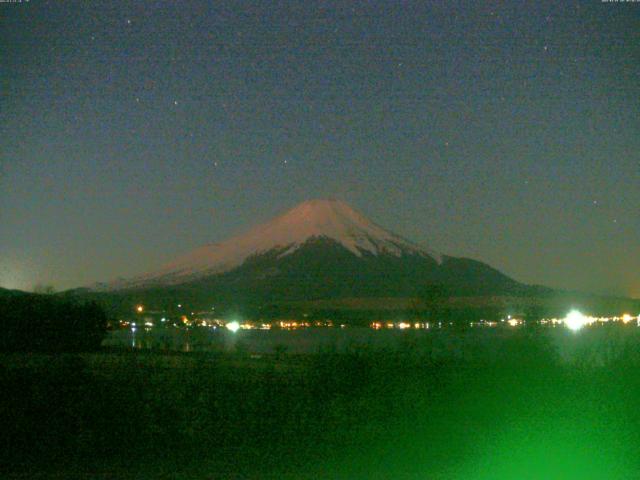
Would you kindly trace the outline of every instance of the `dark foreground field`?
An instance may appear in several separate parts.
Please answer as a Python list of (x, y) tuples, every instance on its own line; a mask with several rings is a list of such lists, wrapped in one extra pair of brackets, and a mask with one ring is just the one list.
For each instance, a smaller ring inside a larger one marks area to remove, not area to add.
[(107, 351), (95, 354), (49, 356), (17, 354), (0, 356), (0, 477), (9, 478), (239, 479), (244, 478), (323, 479), (637, 479), (640, 471), (640, 357), (633, 348), (604, 365), (560, 362), (543, 337), (523, 332), (501, 344), (499, 355), (475, 352), (466, 359), (435, 362), (411, 350), (370, 352), (356, 347), (351, 353), (253, 358), (247, 354), (172, 354)]

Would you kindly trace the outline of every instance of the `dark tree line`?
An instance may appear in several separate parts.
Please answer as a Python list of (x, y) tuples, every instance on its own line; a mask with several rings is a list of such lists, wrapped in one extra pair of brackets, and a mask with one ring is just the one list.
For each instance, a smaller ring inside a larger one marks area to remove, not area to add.
[(0, 351), (76, 352), (97, 350), (106, 334), (107, 317), (103, 309), (95, 303), (82, 303), (61, 299), (50, 295), (22, 294), (0, 298)]

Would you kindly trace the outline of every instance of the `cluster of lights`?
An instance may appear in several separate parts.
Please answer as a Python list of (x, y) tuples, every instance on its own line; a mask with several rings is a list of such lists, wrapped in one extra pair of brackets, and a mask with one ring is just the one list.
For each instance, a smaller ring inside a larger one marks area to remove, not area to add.
[[(636, 317), (626, 313), (622, 316), (604, 317), (587, 316), (576, 310), (572, 310), (563, 318), (542, 319), (537, 322), (543, 325), (549, 324), (553, 326), (562, 325), (573, 331), (577, 331), (586, 326), (611, 322), (621, 322), (625, 324), (635, 321), (640, 327), (640, 314)], [(237, 321), (225, 322), (219, 319), (201, 319), (191, 320), (186, 315), (182, 315), (179, 322), (186, 326), (198, 326), (215, 328), (225, 326), (230, 332), (236, 332), (241, 329), (261, 329), (266, 330), (271, 328), (273, 324), (248, 322), (242, 324)], [(390, 322), (374, 321), (369, 325), (373, 330), (388, 329), (430, 329), (431, 325), (427, 322)], [(333, 327), (333, 321), (318, 321), (314, 322), (287, 320), (276, 322), (281, 329), (293, 329), (314, 327)], [(500, 321), (507, 324), (511, 327), (515, 327), (525, 324), (524, 320), (513, 317), (510, 315)], [(477, 322), (470, 322), (470, 326), (496, 327), (500, 323), (495, 321), (481, 320)], [(119, 325), (126, 328), (130, 326), (135, 329), (136, 323), (120, 320)], [(145, 310), (144, 305), (135, 305), (135, 313), (142, 314)], [(151, 329), (154, 325), (150, 318), (145, 318), (144, 326)], [(160, 321), (164, 323), (169, 320), (163, 316)], [(437, 327), (442, 328), (442, 322), (438, 322)], [(177, 304), (178, 308), (182, 308), (182, 304)], [(347, 326), (341, 323), (341, 329)], [(447, 323), (452, 326), (452, 321)]]
[(234, 333), (241, 329), (244, 330), (251, 330), (255, 329), (266, 330), (271, 330), (271, 325), (266, 323), (262, 323), (258, 324), (249, 322), (241, 323), (237, 321), (232, 321), (225, 324), (226, 328)]
[[(473, 327), (477, 327), (475, 326), (482, 327), (495, 327), (499, 326), (497, 321), (492, 321), (481, 319), (480, 321), (476, 322), (470, 322), (470, 326)], [(504, 319), (501, 320), (504, 322)]]
[(610, 322), (621, 322), (625, 325), (635, 320), (638, 326), (640, 326), (640, 315), (635, 317), (627, 313), (621, 316), (605, 317), (586, 316), (577, 310), (573, 310), (568, 313), (566, 317), (562, 319), (555, 318), (541, 321), (542, 324), (550, 323), (554, 326), (558, 324), (563, 324), (572, 331), (577, 331), (586, 326), (609, 323)]
[(278, 322), (278, 326), (282, 329), (289, 329), (308, 328), (312, 326), (313, 325), (309, 322), (301, 322), (288, 320), (286, 321), (282, 321)]
[(558, 325), (563, 325), (564, 323), (564, 319), (553, 318), (551, 319), (542, 319), (538, 322), (542, 325), (549, 325), (549, 324), (554, 327)]
[(427, 322), (417, 322), (413, 323), (405, 322), (400, 322), (396, 323), (392, 322), (386, 322), (377, 321), (370, 323), (369, 327), (375, 330), (386, 329), (412, 329), (429, 329), (431, 325)]
[(598, 317), (586, 316), (576, 310), (572, 310), (565, 318), (563, 321), (568, 328), (574, 331), (580, 330), (583, 327), (599, 323), (616, 322), (621, 322), (626, 325), (632, 321), (636, 320), (638, 326), (640, 326), (640, 315), (634, 317), (627, 313), (619, 317)]

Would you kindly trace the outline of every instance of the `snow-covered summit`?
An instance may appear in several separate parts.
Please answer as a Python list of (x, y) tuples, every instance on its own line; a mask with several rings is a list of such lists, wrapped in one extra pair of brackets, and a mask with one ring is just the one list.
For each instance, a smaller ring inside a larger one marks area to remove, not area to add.
[(179, 257), (159, 270), (135, 278), (127, 282), (111, 285), (112, 289), (140, 286), (147, 284), (177, 284), (204, 276), (228, 271), (242, 264), (248, 257), (258, 254), (265, 253), (277, 248), (283, 250), (281, 256), (287, 255), (296, 250), (311, 238), (326, 238), (336, 241), (357, 256), (361, 256), (366, 252), (374, 255), (385, 254), (399, 256), (411, 254), (429, 257), (439, 261), (440, 256), (405, 239), (375, 224), (341, 200), (318, 199), (306, 201), (268, 222), (253, 228), (243, 234), (220, 243), (205, 245)]

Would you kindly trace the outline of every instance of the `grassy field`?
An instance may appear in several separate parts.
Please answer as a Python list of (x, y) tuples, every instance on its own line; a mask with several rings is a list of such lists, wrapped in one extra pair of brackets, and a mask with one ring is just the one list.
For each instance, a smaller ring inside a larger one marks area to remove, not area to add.
[(262, 478), (307, 479), (623, 479), (636, 478), (640, 463), (636, 448), (640, 435), (640, 355), (633, 348), (604, 365), (561, 362), (553, 347), (540, 336), (520, 331), (501, 345), (499, 354), (436, 361), (410, 350), (371, 351), (356, 348), (345, 354), (290, 355), (202, 354), (159, 353), (111, 350), (93, 354), (55, 356), (18, 354), (0, 356), (0, 465), (2, 478), (150, 478), (219, 479)]

